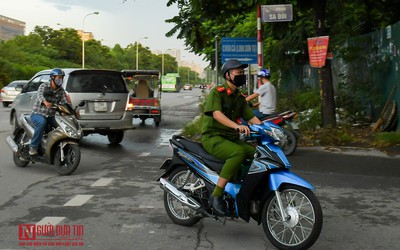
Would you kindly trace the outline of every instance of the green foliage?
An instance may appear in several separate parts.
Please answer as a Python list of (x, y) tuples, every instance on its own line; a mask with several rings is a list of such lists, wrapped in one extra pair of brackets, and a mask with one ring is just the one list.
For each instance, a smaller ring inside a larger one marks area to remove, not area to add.
[[(40, 27), (38, 25), (28, 36), (19, 36), (11, 40), (4, 42), (0, 42), (0, 84), (3, 86), (16, 79), (29, 79), (37, 72), (44, 69), (59, 67), (80, 68), (82, 57), (82, 41), (75, 29), (65, 29), (55, 30), (47, 26)], [(144, 47), (140, 44), (131, 44), (124, 48), (117, 44), (112, 48), (107, 47), (97, 40), (90, 40), (85, 42), (85, 68), (98, 68), (119, 70), (136, 68), (136, 49), (138, 49), (139, 59), (139, 69), (149, 69), (162, 71), (162, 63), (164, 57), (164, 73), (178, 72), (178, 64), (175, 58), (167, 54), (163, 56), (153, 54), (148, 47)], [(191, 83), (197, 83), (200, 76), (196, 72), (189, 70)]]
[(185, 137), (195, 141), (201, 142), (202, 121), (204, 116), (203, 114), (202, 114), (195, 119), (185, 125), (182, 132), (183, 136), (185, 136)]
[(375, 145), (378, 146), (400, 146), (400, 132), (381, 132), (383, 133), (379, 133), (375, 134), (374, 141)]
[(200, 99), (199, 101), (198, 108), (199, 106), (200, 115), (190, 122), (185, 125), (183, 129), (182, 134), (186, 137), (192, 139), (192, 140), (200, 142), (201, 140), (202, 123), (204, 115), (204, 103), (207, 96), (205, 92)]

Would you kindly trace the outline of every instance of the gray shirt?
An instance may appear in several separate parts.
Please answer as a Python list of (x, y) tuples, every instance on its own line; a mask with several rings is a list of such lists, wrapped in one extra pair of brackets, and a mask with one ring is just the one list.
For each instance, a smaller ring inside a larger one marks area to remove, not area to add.
[(276, 91), (275, 86), (272, 85), (271, 82), (266, 82), (258, 88), (255, 92), (259, 94), (260, 103), (259, 110), (261, 112), (265, 114), (272, 114), (276, 112), (276, 102), (277, 104), (276, 97)]

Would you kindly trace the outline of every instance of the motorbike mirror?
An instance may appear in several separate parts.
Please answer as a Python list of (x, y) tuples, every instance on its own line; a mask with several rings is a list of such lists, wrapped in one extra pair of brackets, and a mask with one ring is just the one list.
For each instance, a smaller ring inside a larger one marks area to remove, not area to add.
[(85, 105), (85, 101), (81, 101), (78, 105), (79, 107), (83, 107)]

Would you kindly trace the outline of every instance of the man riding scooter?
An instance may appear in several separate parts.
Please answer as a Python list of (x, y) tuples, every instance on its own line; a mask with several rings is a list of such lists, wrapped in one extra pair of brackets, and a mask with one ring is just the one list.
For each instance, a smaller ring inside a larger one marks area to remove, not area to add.
[(64, 71), (58, 68), (51, 70), (49, 82), (42, 83), (39, 87), (36, 100), (33, 106), (33, 111), (31, 117), (31, 119), (34, 125), (34, 132), (33, 137), (31, 141), (29, 152), (30, 156), (38, 155), (38, 148), (44, 133), (50, 124), (50, 126), (55, 127), (56, 125), (54, 115), (56, 110), (52, 109), (53, 104), (68, 103), (65, 91), (62, 87), (63, 79), (65, 75)]

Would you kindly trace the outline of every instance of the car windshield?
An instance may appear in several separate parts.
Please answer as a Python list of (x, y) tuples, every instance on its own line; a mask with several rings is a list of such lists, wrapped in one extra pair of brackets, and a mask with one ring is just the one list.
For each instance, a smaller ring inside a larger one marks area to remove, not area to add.
[(127, 91), (125, 82), (121, 75), (115, 74), (101, 73), (98, 72), (94, 73), (87, 74), (89, 73), (82, 74), (76, 73), (74, 74), (70, 74), (67, 85), (66, 90), (71, 93), (78, 92), (90, 92), (113, 93), (126, 93)]
[(19, 85), (23, 85), (21, 86), (25, 85), (26, 82), (15, 81), (11, 82), (9, 85), (8, 83), (8, 87), (15, 87)]

